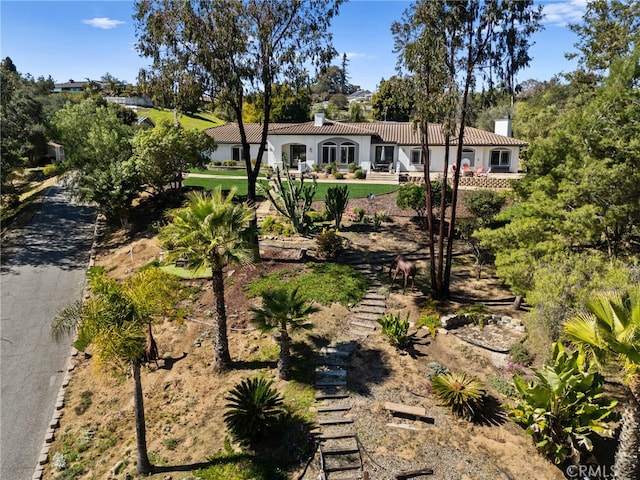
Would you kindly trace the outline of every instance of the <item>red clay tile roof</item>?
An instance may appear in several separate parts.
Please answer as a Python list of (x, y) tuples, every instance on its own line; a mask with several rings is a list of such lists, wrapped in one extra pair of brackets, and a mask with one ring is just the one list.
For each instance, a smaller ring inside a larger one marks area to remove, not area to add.
[[(296, 123), (275, 123), (269, 125), (269, 135), (338, 135), (342, 136), (357, 135), (370, 135), (374, 144), (420, 145), (420, 135), (411, 122), (400, 122), (351, 123), (332, 121), (325, 121), (324, 125), (317, 127), (314, 122)], [(527, 142), (470, 127), (465, 127), (465, 145), (472, 146), (486, 145), (493, 146), (526, 146)], [(235, 144), (241, 142), (237, 123), (229, 123), (222, 126), (209, 128), (205, 131), (219, 143)], [(249, 143), (254, 144), (259, 143), (262, 129), (262, 124), (248, 123), (245, 126)], [(444, 136), (437, 124), (430, 124), (430, 140), (433, 145), (444, 145)], [(451, 140), (455, 143), (455, 139)]]

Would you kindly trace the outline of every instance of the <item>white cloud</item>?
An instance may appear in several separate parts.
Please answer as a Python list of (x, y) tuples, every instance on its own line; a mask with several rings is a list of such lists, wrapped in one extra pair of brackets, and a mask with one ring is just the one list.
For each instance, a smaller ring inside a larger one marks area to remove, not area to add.
[(348, 59), (351, 60), (357, 58), (368, 60), (373, 60), (377, 58), (376, 56), (367, 53), (355, 52), (347, 52), (346, 54)]
[(586, 9), (586, 0), (568, 0), (570, 1), (565, 1), (545, 3), (543, 6), (543, 23), (555, 26), (563, 27), (570, 23), (579, 23), (581, 21)]
[(83, 19), (82, 22), (91, 26), (95, 28), (106, 29), (112, 29), (117, 27), (117, 26), (126, 23), (123, 21), (111, 19), (107, 17), (96, 17), (91, 19)]

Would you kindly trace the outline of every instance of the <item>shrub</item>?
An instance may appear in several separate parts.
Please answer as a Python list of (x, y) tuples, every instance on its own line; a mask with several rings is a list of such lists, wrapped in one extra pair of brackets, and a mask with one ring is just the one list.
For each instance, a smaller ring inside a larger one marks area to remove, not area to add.
[(491, 313), (488, 309), (484, 304), (480, 303), (476, 303), (465, 307), (458, 312), (459, 315), (465, 315), (471, 318), (476, 325), (481, 329), (484, 327), (484, 316)]
[(264, 218), (262, 225), (262, 229), (263, 233), (267, 233), (272, 231), (274, 226), (276, 222), (275, 218), (271, 216), (268, 216)]
[(317, 249), (318, 255), (324, 258), (333, 259), (335, 260), (340, 252), (343, 248), (343, 239), (333, 230), (324, 230), (321, 234), (316, 237)]
[(500, 394), (505, 397), (510, 398), (514, 398), (518, 395), (512, 380), (503, 377), (489, 374), (491, 375), (487, 375), (486, 380), (489, 385)]
[(63, 172), (63, 170), (62, 166), (58, 163), (52, 163), (45, 165), (43, 168), (43, 175), (48, 178), (48, 177), (52, 177), (59, 174)]
[(222, 163), (223, 162), (215, 160), (217, 161), (213, 161), (212, 164), (214, 166), (222, 166)]
[(436, 338), (438, 329), (442, 327), (440, 320), (440, 316), (437, 312), (436, 314), (430, 313), (423, 313), (416, 324), (420, 327), (425, 327), (428, 329), (431, 336), (434, 340)]
[(230, 167), (237, 166), (238, 162), (234, 160), (226, 160), (222, 162), (222, 166), (228, 166)]
[(361, 207), (357, 207), (353, 209), (353, 213), (355, 221), (360, 222), (362, 222), (366, 212), (364, 208)]
[(367, 172), (363, 171), (360, 167), (353, 172), (354, 174), (354, 178), (359, 179), (365, 179), (366, 177), (366, 173)]
[(407, 209), (414, 210), (416, 214), (419, 218), (423, 218), (426, 210), (425, 191), (425, 187), (414, 183), (408, 183), (399, 187), (396, 199), (396, 203), (399, 208), (403, 210)]
[(399, 349), (405, 348), (409, 343), (411, 339), (410, 335), (408, 335), (409, 325), (409, 311), (405, 318), (401, 318), (400, 314), (387, 314), (383, 317), (379, 318), (377, 321), (381, 326), (383, 334), (387, 336), (391, 345)]
[(603, 378), (591, 364), (584, 370), (585, 358), (576, 351), (571, 354), (566, 353), (561, 343), (555, 342), (552, 349), (552, 362), (545, 365), (541, 371), (535, 371), (534, 381), (526, 382), (518, 376), (514, 376), (515, 387), (521, 397), (520, 403), (512, 408), (509, 413), (516, 423), (526, 429), (540, 451), (551, 458), (557, 464), (561, 464), (570, 456), (579, 461), (580, 449), (593, 450), (592, 434), (612, 435), (612, 430), (606, 423), (611, 417), (617, 401), (604, 398)]
[(436, 376), (448, 374), (450, 372), (447, 367), (439, 363), (434, 361), (427, 364), (426, 374), (428, 379), (431, 379)]
[(355, 163), (356, 162), (349, 162), (347, 166), (348, 170), (350, 173), (354, 173), (357, 169), (358, 168)]
[(336, 163), (332, 163), (327, 165), (324, 167), (324, 172), (327, 174), (334, 174), (339, 171), (338, 170)]
[(511, 359), (514, 363), (519, 364), (524, 366), (528, 366), (532, 364), (533, 358), (530, 352), (522, 342), (518, 342), (512, 346), (509, 353)]
[(341, 180), (345, 178), (345, 174), (339, 171), (338, 171), (333, 174), (333, 175), (336, 180)]
[(486, 391), (478, 379), (463, 372), (452, 372), (445, 374), (434, 376), (431, 380), (431, 386), (432, 392), (436, 395), (443, 405), (449, 407), (455, 415), (471, 420), (479, 413), (483, 406)]
[(273, 382), (262, 378), (255, 378), (244, 380), (233, 388), (225, 397), (227, 409), (223, 415), (225, 423), (232, 437), (241, 444), (250, 446), (260, 439), (265, 437), (281, 420), (283, 413), (283, 400), (280, 394), (272, 388)]
[(463, 197), (463, 202), (469, 211), (473, 216), (481, 221), (482, 225), (490, 225), (495, 217), (500, 211), (506, 202), (506, 198), (499, 193), (491, 190), (482, 189), (466, 191)]
[(314, 223), (319, 223), (325, 221), (328, 217), (328, 215), (326, 211), (319, 212), (315, 211), (310, 211), (306, 213), (309, 222)]

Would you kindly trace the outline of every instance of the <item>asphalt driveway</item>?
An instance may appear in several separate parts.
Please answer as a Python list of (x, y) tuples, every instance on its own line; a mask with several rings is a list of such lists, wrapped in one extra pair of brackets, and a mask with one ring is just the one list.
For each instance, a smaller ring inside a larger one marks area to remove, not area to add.
[(81, 298), (93, 235), (96, 215), (95, 209), (71, 203), (60, 186), (49, 188), (39, 211), (9, 248), (3, 249), (0, 284), (1, 292), (0, 317), (0, 478), (4, 480), (32, 479), (46, 431), (53, 414), (56, 400), (63, 378), (70, 352), (69, 342), (57, 344), (50, 337), (50, 322), (61, 308)]

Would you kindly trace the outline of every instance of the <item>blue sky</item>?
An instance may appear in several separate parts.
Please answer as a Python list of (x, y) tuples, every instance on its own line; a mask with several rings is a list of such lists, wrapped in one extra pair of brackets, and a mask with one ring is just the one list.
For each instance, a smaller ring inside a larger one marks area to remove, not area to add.
[[(0, 0), (0, 57), (10, 56), (21, 74), (29, 73), (35, 77), (51, 75), (57, 83), (69, 80), (98, 79), (107, 72), (120, 79), (132, 83), (136, 81), (138, 70), (150, 62), (139, 56), (134, 47), (136, 40), (132, 1), (14, 1)], [(394, 75), (397, 58), (393, 51), (393, 38), (389, 29), (393, 22), (401, 19), (402, 13), (411, 3), (405, 0), (352, 0), (342, 5), (340, 14), (333, 22), (334, 45), (340, 54), (348, 53), (350, 82), (373, 91), (383, 78), (387, 79)], [(586, 0), (540, 0), (545, 12), (544, 29), (533, 37), (535, 44), (529, 54), (534, 58), (530, 67), (519, 74), (519, 82), (527, 79), (548, 80), (555, 74), (573, 71), (575, 64), (564, 59), (564, 53), (573, 51), (576, 36), (566, 27), (568, 22), (579, 22), (585, 9)]]

